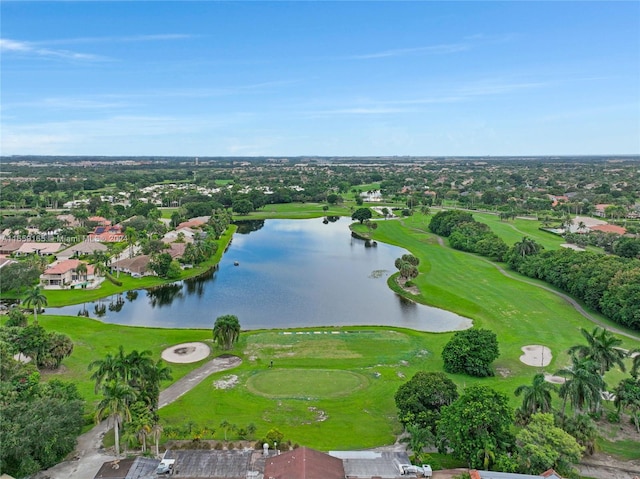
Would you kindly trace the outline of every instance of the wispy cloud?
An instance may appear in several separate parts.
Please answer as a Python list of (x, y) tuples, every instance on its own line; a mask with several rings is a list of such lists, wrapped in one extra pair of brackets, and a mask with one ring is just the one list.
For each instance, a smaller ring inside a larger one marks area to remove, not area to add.
[(120, 36), (90, 37), (82, 37), (52, 40), (44, 42), (38, 42), (34, 44), (38, 45), (40, 44), (51, 45), (78, 44), (95, 43), (124, 43), (145, 42), (158, 41), (181, 40), (198, 37), (196, 35), (173, 33), (171, 34), (160, 34), (142, 35)]
[(445, 54), (454, 53), (469, 50), (471, 47), (471, 43), (456, 43), (433, 45), (429, 46), (409, 48), (393, 49), (370, 53), (367, 54), (355, 55), (349, 58), (358, 59), (372, 59), (388, 57), (397, 57), (414, 55)]
[(46, 48), (42, 47), (35, 43), (19, 41), (8, 39), (0, 39), (0, 52), (4, 54), (15, 54), (25, 56), (36, 56), (46, 58), (54, 58), (79, 61), (100, 61), (107, 60), (106, 57), (90, 54), (76, 52), (67, 50)]
[(509, 41), (515, 37), (511, 34), (497, 35), (474, 34), (464, 37), (459, 41), (414, 47), (389, 49), (375, 52), (353, 55), (348, 58), (362, 60), (395, 57), (430, 55), (443, 55), (456, 53), (471, 50), (480, 46), (501, 43)]

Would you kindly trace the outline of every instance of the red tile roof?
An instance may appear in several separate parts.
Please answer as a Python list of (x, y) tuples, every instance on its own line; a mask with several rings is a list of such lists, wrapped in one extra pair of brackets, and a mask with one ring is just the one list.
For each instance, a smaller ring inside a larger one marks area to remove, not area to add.
[[(79, 260), (75, 259), (69, 259), (54, 263), (44, 271), (44, 275), (50, 275), (63, 274), (70, 270), (74, 270), (83, 262)], [(93, 274), (94, 270), (93, 265), (87, 265), (87, 274)]]
[(615, 225), (608, 224), (604, 224), (602, 225), (596, 225), (589, 228), (592, 230), (599, 231), (607, 233), (613, 233), (617, 234), (622, 235), (626, 234), (626, 228)]
[(300, 448), (285, 452), (277, 456), (267, 458), (265, 465), (264, 475), (265, 479), (344, 479), (345, 473), (342, 460), (312, 449), (302, 447)]

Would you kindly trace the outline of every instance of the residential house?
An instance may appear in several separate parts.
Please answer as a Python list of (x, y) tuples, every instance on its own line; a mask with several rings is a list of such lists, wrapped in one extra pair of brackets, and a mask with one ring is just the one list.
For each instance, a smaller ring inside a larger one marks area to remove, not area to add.
[(101, 216), (92, 216), (87, 218), (87, 221), (90, 222), (95, 223), (99, 226), (111, 226), (112, 222), (109, 220)]
[(135, 277), (143, 276), (153, 274), (153, 272), (149, 269), (149, 265), (151, 258), (149, 255), (141, 255), (131, 258), (123, 259), (112, 263), (111, 268), (116, 271), (128, 273)]
[(9, 255), (14, 253), (21, 248), (25, 241), (21, 241), (9, 239), (2, 239), (0, 242), (0, 255)]
[(625, 235), (627, 231), (626, 228), (620, 226), (609, 224), (602, 224), (600, 225), (595, 225), (588, 228), (592, 231), (597, 231), (607, 233), (614, 233), (620, 235)]
[(167, 450), (162, 460), (174, 460), (173, 467), (173, 475), (185, 479), (247, 479), (247, 477), (259, 477), (255, 475), (250, 474), (263, 469), (257, 462), (260, 457), (260, 451), (246, 450), (213, 451), (209, 450)]
[(91, 232), (88, 236), (89, 241), (106, 243), (107, 242), (119, 242), (125, 240), (126, 237), (121, 226), (119, 225), (112, 225), (110, 226), (97, 226), (92, 233)]
[(68, 260), (57, 261), (49, 266), (40, 277), (40, 282), (46, 289), (59, 289), (67, 286), (80, 285), (85, 285), (90, 281), (95, 280), (95, 274), (93, 265), (86, 265), (87, 269), (86, 274), (79, 275), (76, 270), (80, 264), (87, 264), (75, 259), (66, 259)]
[(182, 228), (198, 228), (204, 225), (208, 221), (201, 219), (203, 218), (194, 218), (187, 221), (183, 222), (178, 225), (176, 229), (178, 230)]
[(58, 256), (58, 258), (66, 257), (67, 258), (78, 257), (92, 254), (97, 251), (104, 252), (108, 251), (108, 247), (103, 244), (95, 241), (84, 241), (72, 246), (61, 252)]
[(169, 248), (163, 251), (171, 255), (172, 259), (176, 259), (181, 258), (184, 254), (186, 247), (187, 243), (177, 243), (173, 242), (175, 243), (170, 243), (168, 244)]
[(411, 462), (406, 452), (395, 452), (387, 451), (383, 452), (371, 451), (330, 451), (328, 455), (342, 460), (346, 478), (353, 479), (402, 479), (406, 478), (417, 477), (417, 473), (410, 468)]
[(606, 213), (605, 211), (607, 207), (612, 206), (611, 204), (596, 204), (594, 208), (594, 216), (602, 217), (606, 217)]
[(134, 458), (118, 459), (113, 461), (105, 462), (93, 478), (95, 479), (157, 479), (156, 470), (160, 461), (155, 459), (140, 457)]
[(345, 479), (345, 470), (341, 459), (306, 447), (302, 447), (274, 456), (268, 457), (265, 463), (264, 474), (264, 479)]
[(167, 232), (163, 237), (162, 241), (166, 243), (171, 243), (176, 241), (180, 239), (186, 243), (193, 243), (196, 237), (200, 234), (191, 228), (187, 227), (179, 228), (175, 230)]
[(61, 250), (63, 246), (62, 243), (36, 242), (25, 242), (14, 253), (19, 256), (32, 254), (36, 254), (40, 256), (49, 256), (54, 255)]

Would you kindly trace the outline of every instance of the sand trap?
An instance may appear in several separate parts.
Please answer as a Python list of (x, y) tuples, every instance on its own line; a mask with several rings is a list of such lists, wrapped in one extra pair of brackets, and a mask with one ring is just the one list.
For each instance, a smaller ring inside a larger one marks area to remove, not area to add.
[(556, 384), (563, 384), (566, 380), (566, 378), (559, 376), (552, 375), (548, 373), (544, 373), (545, 379), (548, 382)]
[(551, 350), (548, 347), (539, 345), (529, 345), (521, 348), (524, 353), (519, 359), (523, 363), (530, 366), (536, 366), (541, 367), (549, 365), (552, 358)]
[(164, 350), (161, 356), (165, 361), (173, 363), (191, 363), (199, 361), (208, 357), (210, 353), (210, 349), (208, 345), (200, 342), (193, 342), (189, 343), (184, 343), (173, 346)]

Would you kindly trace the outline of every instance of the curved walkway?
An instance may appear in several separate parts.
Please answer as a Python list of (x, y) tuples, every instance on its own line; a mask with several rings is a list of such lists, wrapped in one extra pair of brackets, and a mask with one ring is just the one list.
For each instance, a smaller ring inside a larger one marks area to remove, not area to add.
[[(116, 460), (115, 456), (106, 453), (102, 447), (102, 438), (111, 428), (107, 421), (105, 420), (87, 432), (78, 437), (75, 451), (71, 454), (74, 459), (65, 461), (37, 474), (33, 479), (90, 479), (94, 477), (104, 462)], [(159, 409), (173, 402), (196, 386), (210, 375), (214, 373), (231, 369), (240, 365), (242, 361), (238, 356), (224, 355), (215, 358), (176, 381), (160, 393), (159, 402)]]
[[(474, 255), (479, 259), (488, 263), (495, 267), (503, 275), (513, 280), (522, 282), (548, 291), (560, 297), (568, 303), (581, 315), (595, 324), (610, 331), (637, 341), (640, 341), (640, 336), (619, 329), (606, 324), (586, 311), (583, 306), (578, 303), (574, 298), (564, 293), (547, 286), (539, 284), (535, 282), (513, 276), (506, 271), (503, 267), (494, 262), (480, 256)], [(437, 238), (438, 244), (442, 247), (447, 248), (442, 237), (437, 235), (433, 235)], [(429, 233), (423, 230), (417, 229), (418, 232)], [(461, 253), (471, 254), (471, 253), (460, 251)]]

